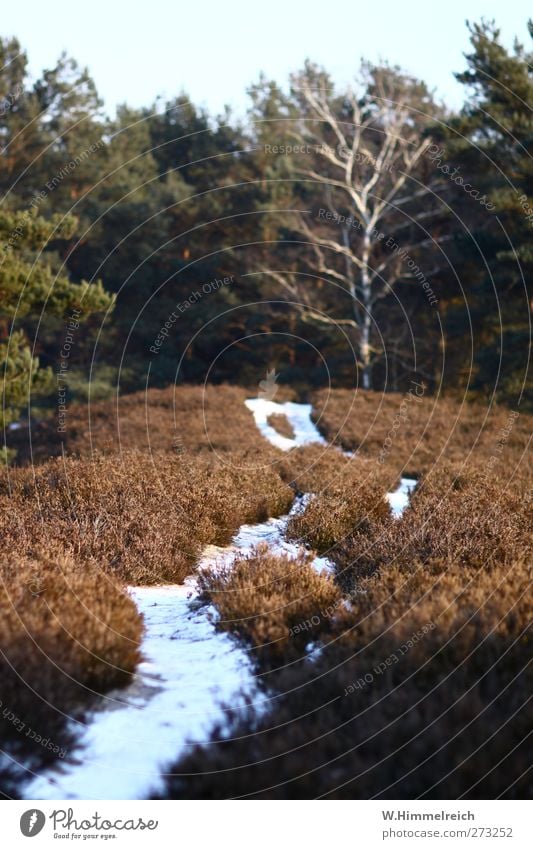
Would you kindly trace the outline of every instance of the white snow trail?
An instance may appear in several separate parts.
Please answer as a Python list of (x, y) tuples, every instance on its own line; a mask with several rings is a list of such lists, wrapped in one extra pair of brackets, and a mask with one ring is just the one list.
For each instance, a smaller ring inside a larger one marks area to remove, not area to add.
[(143, 659), (129, 687), (104, 696), (100, 709), (91, 713), (82, 733), (77, 729), (80, 747), (51, 769), (36, 777), (25, 788), (24, 797), (28, 799), (127, 799), (144, 798), (151, 791), (163, 788), (162, 767), (185, 749), (187, 741), (206, 741), (214, 723), (221, 718), (221, 701), (239, 707), (236, 694), (244, 688), (259, 698), (248, 656), (229, 636), (215, 630), (206, 606), (195, 610), (190, 603), (196, 594), (194, 581), (181, 585), (131, 588), (131, 593), (145, 621), (145, 634), (142, 645)]
[[(300, 404), (292, 402), (278, 403), (264, 399), (258, 398), (246, 400), (245, 405), (252, 411), (257, 426), (261, 433), (270, 443), (284, 451), (303, 445), (316, 444), (327, 445), (326, 441), (317, 428), (311, 417), (313, 407), (309, 404)], [(399, 517), (409, 503), (409, 496), (418, 483), (415, 479), (402, 477), (396, 490), (386, 495), (394, 516)], [(294, 429), (294, 438), (288, 438), (281, 435), (266, 421), (271, 414), (284, 414)], [(352, 452), (342, 452), (347, 456), (353, 457)]]
[[(245, 405), (253, 413), (256, 424), (263, 436), (272, 444), (285, 451), (295, 447), (316, 443), (323, 445), (327, 445), (326, 441), (319, 432), (311, 418), (312, 408), (311, 404), (302, 404), (291, 402), (279, 403), (260, 398), (246, 400)], [(288, 438), (281, 435), (266, 421), (271, 414), (280, 414), (286, 416), (294, 430), (294, 438)]]
[[(25, 785), (23, 795), (27, 799), (125, 799), (146, 798), (147, 793), (163, 789), (162, 767), (186, 751), (189, 742), (207, 742), (214, 723), (224, 719), (222, 703), (229, 704), (233, 710), (246, 707), (239, 693), (245, 692), (252, 698), (256, 708), (267, 704), (267, 698), (257, 686), (249, 653), (227, 634), (216, 631), (213, 621), (216, 616), (213, 606), (198, 606), (196, 582), (191, 577), (182, 585), (131, 587), (130, 592), (144, 618), (145, 630), (142, 646), (143, 659), (129, 687), (103, 696), (101, 707), (89, 714), (86, 725), (72, 728), (78, 736), (79, 747)], [(289, 514), (254, 525), (242, 525), (228, 547), (207, 546), (198, 565), (199, 570), (231, 564), (237, 556), (250, 553), (257, 544), (264, 543), (274, 552), (294, 559), (304, 550), (302, 546), (285, 540), (286, 527), (292, 513), (304, 508), (308, 495), (296, 499)], [(332, 564), (323, 557), (317, 557), (311, 562), (318, 571), (331, 570)]]

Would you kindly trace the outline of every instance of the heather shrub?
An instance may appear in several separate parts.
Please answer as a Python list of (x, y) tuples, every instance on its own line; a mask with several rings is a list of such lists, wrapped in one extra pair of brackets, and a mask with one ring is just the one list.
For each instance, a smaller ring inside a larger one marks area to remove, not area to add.
[(190, 461), (169, 452), (147, 456), (137, 450), (117, 456), (99, 456), (91, 460), (78, 459), (52, 460), (33, 470), (17, 469), (10, 476), (9, 485), (4, 481), (2, 500), (4, 508), (0, 517), (0, 536), (5, 551), (31, 552), (36, 544), (61, 546), (80, 562), (95, 559), (121, 579), (133, 583), (179, 582), (191, 572), (204, 544), (225, 544), (242, 523), (259, 521), (287, 511), (293, 497), (292, 491), (270, 467), (255, 470), (239, 468), (230, 458), (224, 464), (212, 455)]
[(337, 492), (341, 486), (364, 486), (367, 481), (381, 485), (384, 492), (395, 488), (398, 478), (366, 458), (358, 456), (347, 456), (336, 448), (313, 444), (296, 448), (282, 455), (277, 459), (276, 468), (283, 479), (299, 492)]
[(319, 391), (313, 394), (314, 417), (321, 432), (331, 443), (370, 459), (392, 474), (417, 477), (429, 471), (436, 465), (452, 465), (458, 471), (466, 464), (477, 470), (488, 469), (492, 476), (513, 481), (513, 486), (524, 490), (531, 486), (532, 474), (527, 455), (533, 431), (533, 416), (491, 404), (468, 403), (449, 397), (436, 397), (422, 392), (421, 386), (412, 384), (406, 393), (382, 393), (339, 389)]
[(371, 530), (380, 525), (391, 516), (390, 508), (385, 498), (385, 494), (379, 485), (365, 480), (364, 485), (358, 485), (351, 481), (345, 481), (308, 500), (304, 510), (293, 514), (288, 522), (287, 533), (288, 538), (302, 542), (320, 553), (328, 552), (350, 534), (357, 533), (364, 537)]
[(116, 398), (70, 405), (64, 434), (58, 435), (55, 418), (33, 423), (30, 443), (28, 428), (23, 428), (9, 434), (9, 439), (17, 451), (17, 462), (21, 464), (46, 460), (51, 455), (61, 455), (63, 449), (69, 454), (87, 457), (97, 453), (115, 454), (136, 449), (148, 455), (153, 452), (170, 451), (191, 455), (213, 451), (219, 454), (228, 452), (252, 450), (256, 453), (269, 452), (268, 445), (263, 445), (251, 413), (246, 408), (243, 401), (252, 394), (240, 387), (223, 385), (219, 386), (174, 386), (129, 394), (123, 394)]
[(447, 564), (456, 564), (466, 567), (489, 569), (498, 564), (507, 565), (529, 552), (533, 529), (531, 495), (523, 495), (503, 487), (499, 481), (487, 481), (485, 477), (470, 469), (458, 476), (448, 469), (435, 472), (422, 481), (412, 496), (410, 506), (398, 520), (371, 529), (371, 534), (356, 533), (349, 536), (338, 545), (330, 557), (337, 563), (339, 579), (348, 587), (357, 582), (360, 576), (396, 564), (408, 571), (415, 563), (438, 559)]
[(243, 640), (253, 648), (254, 660), (263, 665), (268, 665), (280, 659), (298, 657), (309, 642), (329, 626), (329, 620), (341, 603), (341, 592), (329, 576), (318, 573), (304, 555), (295, 559), (270, 553), (266, 546), (260, 546), (249, 555), (237, 557), (233, 563), (199, 573), (199, 583), (202, 594), (215, 605), (218, 612), (217, 628), (227, 631)]
[(294, 430), (289, 420), (285, 414), (274, 413), (267, 416), (267, 423), (281, 435), (292, 439), (295, 435)]
[[(36, 766), (58, 755), (52, 748), (70, 747), (70, 733), (65, 722), (71, 714), (81, 719), (81, 710), (96, 700), (96, 696), (128, 682), (140, 658), (139, 646), (143, 629), (142, 620), (133, 601), (109, 574), (104, 574), (96, 562), (80, 564), (64, 553), (51, 554), (49, 545), (47, 553), (37, 552), (32, 556), (4, 553), (0, 559), (0, 669), (1, 689), (0, 742), (15, 759), (21, 754), (26, 764)], [(43, 747), (39, 741), (45, 738), (51, 741), (51, 748)]]
[(510, 571), (502, 567), (486, 572), (439, 564), (419, 565), (410, 577), (397, 568), (363, 580), (350, 609), (344, 606), (331, 623), (332, 634), (324, 630), (325, 648), (313, 657), (274, 672), (267, 682), (278, 694), (267, 715), (251, 706), (246, 717), (236, 716), (232, 728), (215, 730), (208, 746), (197, 746), (170, 769), (166, 798), (418, 798), (524, 798), (531, 790), (528, 743), (531, 642), (526, 629), (531, 620), (530, 570), (524, 561), (516, 561)]

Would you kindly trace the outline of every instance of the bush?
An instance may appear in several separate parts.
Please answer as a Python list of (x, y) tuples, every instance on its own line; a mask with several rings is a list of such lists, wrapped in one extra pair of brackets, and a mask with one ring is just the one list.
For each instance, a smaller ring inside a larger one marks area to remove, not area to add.
[(303, 511), (295, 513), (290, 518), (287, 529), (288, 538), (302, 542), (321, 553), (327, 553), (351, 534), (357, 533), (363, 536), (390, 517), (391, 512), (383, 491), (379, 485), (367, 482), (363, 485), (338, 484), (336, 488), (328, 488), (327, 492), (317, 495), (309, 500)]
[(261, 665), (269, 665), (280, 660), (299, 656), (307, 644), (329, 625), (329, 614), (334, 612), (341, 603), (340, 591), (330, 577), (318, 573), (304, 556), (294, 559), (272, 554), (266, 547), (259, 547), (249, 555), (238, 557), (232, 564), (199, 573), (199, 583), (204, 596), (214, 604), (220, 617), (217, 621), (217, 627), (239, 637), (254, 649), (254, 658)]
[(147, 456), (139, 451), (127, 451), (118, 456), (99, 456), (92, 460), (79, 459), (51, 460), (34, 470), (16, 469), (4, 483), (1, 496), (0, 536), (4, 550), (30, 553), (36, 545), (61, 547), (80, 563), (95, 560), (122, 580), (133, 583), (181, 582), (192, 570), (205, 544), (225, 544), (242, 523), (263, 521), (269, 516), (286, 512), (293, 498), (292, 491), (271, 468), (252, 470), (239, 467), (240, 455), (223, 463), (212, 455), (192, 460), (165, 451)]
[(170, 768), (165, 798), (406, 798), (525, 798), (531, 791), (528, 744), (531, 641), (527, 632), (533, 611), (530, 595), (530, 570), (525, 561), (516, 561), (510, 570), (500, 566), (488, 572), (439, 563), (418, 565), (410, 577), (397, 567), (363, 580), (350, 610), (342, 606), (331, 624), (331, 632), (321, 631), (327, 644), (312, 663), (307, 659), (275, 672), (267, 682), (278, 693), (268, 714), (250, 707), (246, 716), (236, 716), (230, 729), (215, 730), (208, 746), (197, 746)]
[[(128, 682), (140, 658), (139, 646), (143, 629), (142, 620), (133, 601), (109, 575), (104, 575), (96, 563), (85, 562), (82, 566), (65, 553), (50, 554), (50, 547), (46, 553), (37, 552), (32, 556), (4, 553), (0, 559), (0, 675), (2, 682), (0, 728), (0, 740), (14, 756), (23, 755), (25, 762), (35, 767), (58, 755), (57, 749), (70, 745), (66, 721), (70, 713), (81, 719), (80, 706), (87, 707), (100, 694)], [(42, 746), (39, 738), (51, 740), (51, 749)]]
[(408, 571), (417, 561), (424, 563), (431, 559), (439, 559), (446, 563), (467, 567), (490, 569), (496, 565), (509, 565), (529, 552), (533, 529), (533, 512), (531, 508), (531, 495), (523, 495), (505, 488), (498, 480), (490, 481), (472, 469), (458, 475), (448, 469), (435, 471), (418, 486), (412, 497), (410, 506), (399, 519), (374, 528), (369, 535), (354, 533), (337, 546), (331, 557), (337, 564), (339, 577), (348, 588), (358, 582), (359, 577), (396, 564)]

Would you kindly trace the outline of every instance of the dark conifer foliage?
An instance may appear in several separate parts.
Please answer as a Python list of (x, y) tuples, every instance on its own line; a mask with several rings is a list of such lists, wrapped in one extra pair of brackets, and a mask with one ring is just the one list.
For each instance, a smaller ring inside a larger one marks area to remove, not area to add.
[[(272, 366), (293, 386), (333, 384), (401, 390), (414, 373), (423, 376), (428, 387), (476, 395), (492, 393), (509, 404), (525, 403), (530, 345), (533, 188), (530, 152), (533, 133), (531, 53), (519, 43), (507, 51), (493, 22), (470, 25), (471, 49), (458, 79), (464, 84), (465, 106), (455, 115), (435, 100), (425, 84), (392, 67), (363, 65), (355, 88), (338, 89), (326, 71), (310, 62), (293, 76), (288, 91), (263, 76), (251, 88), (247, 119), (238, 119), (229, 111), (214, 117), (191, 102), (185, 93), (139, 110), (122, 105), (114, 117), (107, 117), (90, 73), (65, 54), (34, 83), (28, 77), (26, 56), (15, 38), (0, 43), (0, 185), (2, 208), (0, 347), (4, 384), (3, 423), (16, 419), (30, 395), (46, 406), (45, 367), (56, 368), (68, 313), (82, 299), (83, 327), (69, 361), (69, 392), (72, 398), (109, 396), (118, 382), (122, 391), (183, 381), (254, 381)], [(350, 156), (351, 171), (344, 188), (337, 180)]]

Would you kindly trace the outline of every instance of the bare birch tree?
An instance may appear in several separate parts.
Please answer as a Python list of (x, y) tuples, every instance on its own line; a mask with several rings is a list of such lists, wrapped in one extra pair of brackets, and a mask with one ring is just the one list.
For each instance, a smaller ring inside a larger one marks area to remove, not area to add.
[[(431, 180), (423, 180), (424, 171), (430, 171), (423, 155), (432, 142), (423, 132), (438, 110), (424, 85), (394, 69), (363, 66), (362, 91), (350, 89), (340, 95), (334, 93), (327, 75), (308, 64), (305, 71), (293, 78), (293, 94), (299, 108), (292, 135), (300, 151), (297, 173), (307, 186), (314, 208), (298, 215), (291, 225), (310, 249), (309, 266), (315, 273), (314, 280), (304, 274), (290, 274), (269, 267), (268, 272), (292, 299), (297, 299), (307, 320), (351, 328), (364, 388), (372, 388), (372, 365), (382, 353), (374, 327), (376, 305), (400, 279), (416, 281), (430, 291), (427, 277), (414, 260), (422, 248), (433, 246), (434, 240), (426, 226), (435, 219), (437, 208), (433, 192), (439, 184), (432, 171)], [(317, 277), (333, 285), (344, 296), (324, 298), (324, 289), (316, 285)]]

